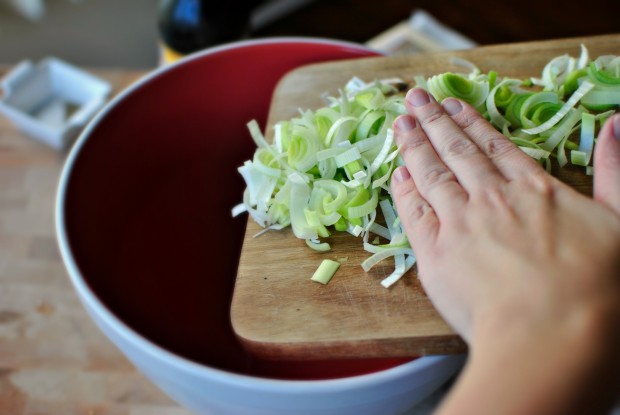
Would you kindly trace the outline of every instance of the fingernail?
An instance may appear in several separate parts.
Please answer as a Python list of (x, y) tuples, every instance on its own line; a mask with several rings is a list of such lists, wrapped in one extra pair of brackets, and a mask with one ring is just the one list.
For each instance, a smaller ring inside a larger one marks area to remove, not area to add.
[(411, 178), (411, 176), (407, 168), (403, 166), (399, 166), (396, 170), (395, 169), (392, 175), (392, 178), (398, 182), (403, 182)]
[(420, 88), (413, 88), (407, 95), (407, 100), (411, 105), (415, 107), (419, 107), (427, 104), (430, 102), (430, 98), (427, 92)]
[(448, 114), (452, 116), (458, 114), (463, 108), (462, 104), (459, 100), (452, 98), (446, 98), (442, 103), (442, 105), (445, 110)]
[(407, 131), (413, 130), (416, 126), (416, 122), (414, 118), (410, 116), (405, 115), (398, 118), (397, 118), (395, 122), (395, 126), (398, 130), (406, 132)]
[(613, 123), (612, 127), (614, 138), (617, 138), (615, 139), (620, 140), (620, 115), (616, 115), (613, 119)]

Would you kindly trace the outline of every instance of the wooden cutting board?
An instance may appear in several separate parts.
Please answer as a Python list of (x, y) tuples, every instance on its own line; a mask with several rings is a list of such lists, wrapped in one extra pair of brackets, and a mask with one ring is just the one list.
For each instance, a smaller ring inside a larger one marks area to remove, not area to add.
[[(436, 312), (419, 283), (414, 269), (389, 289), (382, 288), (380, 281), (391, 272), (393, 265), (389, 260), (365, 274), (359, 264), (370, 255), (363, 250), (360, 239), (346, 234), (338, 234), (328, 239), (333, 250), (326, 253), (314, 252), (294, 236), (290, 229), (269, 232), (257, 238), (252, 237), (262, 229), (249, 219), (239, 265), (231, 312), (233, 328), (248, 349), (257, 354), (276, 359), (297, 359), (405, 356), (433, 354), (460, 353), (466, 350), (465, 344)], [(353, 75), (368, 81), (375, 79), (397, 77), (410, 82), (415, 75), (427, 76), (448, 71), (468, 72), (450, 62), (453, 57), (465, 58), (476, 64), (484, 72), (494, 69), (501, 76), (523, 78), (540, 76), (543, 67), (551, 58), (566, 53), (579, 58), (581, 42), (588, 47), (592, 58), (604, 54), (620, 54), (620, 34), (597, 37), (490, 46), (464, 51), (394, 57), (369, 58), (312, 65), (292, 71), (281, 81), (274, 94), (266, 134), (269, 139), (274, 135), (271, 126), (276, 122), (297, 116), (298, 108), (315, 109), (324, 105), (321, 97), (324, 92), (334, 95)], [(343, 263), (328, 286), (312, 282), (310, 278), (323, 259), (331, 259)], [(591, 177), (586, 176), (582, 169), (566, 168), (554, 173), (584, 193), (591, 193)]]

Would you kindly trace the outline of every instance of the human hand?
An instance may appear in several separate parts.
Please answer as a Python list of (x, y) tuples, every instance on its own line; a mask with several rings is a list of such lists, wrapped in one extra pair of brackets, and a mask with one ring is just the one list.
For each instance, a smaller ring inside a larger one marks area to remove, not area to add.
[(417, 259), (418, 276), (438, 311), (468, 343), (473, 356), (483, 354), (490, 361), (508, 359), (507, 353), (536, 354), (550, 359), (527, 376), (542, 376), (555, 365), (568, 363), (572, 353), (583, 353), (590, 362), (580, 362), (579, 371), (592, 367), (594, 358), (600, 359), (620, 349), (616, 328), (620, 321), (620, 138), (620, 116), (613, 116), (601, 131), (595, 153), (594, 199), (584, 196), (549, 175), (533, 160), (497, 131), (470, 106), (456, 99), (447, 99), (440, 105), (423, 90), (415, 89), (407, 93), (407, 113), (394, 122), (395, 138), (406, 164), (393, 173), (392, 192), (400, 218)]

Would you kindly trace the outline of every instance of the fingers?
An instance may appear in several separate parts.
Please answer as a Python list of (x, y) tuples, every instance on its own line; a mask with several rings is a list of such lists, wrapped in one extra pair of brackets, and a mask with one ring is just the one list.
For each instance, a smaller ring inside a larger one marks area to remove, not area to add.
[(456, 105), (452, 102), (460, 103), (463, 109), (451, 116), (452, 120), (466, 133), (477, 146), (491, 161), (506, 179), (511, 180), (534, 174), (546, 174), (543, 168), (532, 158), (522, 151), (511, 141), (503, 134), (498, 131), (475, 109), (468, 104), (457, 100), (453, 98), (448, 98), (443, 101), (442, 105), (445, 107)]
[[(459, 100), (446, 100), (443, 107), (436, 102), (427, 92), (419, 88), (414, 88), (407, 94), (406, 103), (408, 112), (418, 120), (421, 128), (432, 145), (443, 164), (451, 170), (460, 184), (470, 193), (484, 190), (488, 187), (503, 181), (503, 177), (491, 161), (478, 147), (466, 133), (452, 120), (465, 108)], [(427, 188), (425, 184), (416, 180), (420, 193), (426, 197)], [(414, 179), (416, 179), (415, 170), (414, 171)]]
[(431, 246), (437, 234), (439, 227), (439, 221), (435, 213), (431, 207), (419, 193), (411, 176), (407, 168), (402, 166), (393, 171), (391, 186), (392, 193), (396, 206), (400, 220), (405, 230), (411, 245), (416, 253), (420, 248), (418, 241), (423, 241), (423, 246)]
[(609, 119), (600, 131), (594, 153), (594, 177), (593, 190), (594, 198), (603, 203), (620, 215), (620, 114), (616, 114)]
[(400, 148), (401, 154), (405, 163), (415, 182), (416, 191), (434, 208), (437, 215), (441, 218), (449, 218), (453, 212), (453, 207), (462, 206), (467, 200), (467, 194), (457, 181), (453, 173), (440, 159), (424, 131), (411, 115), (402, 115), (396, 119), (393, 125), (394, 129), (395, 139)]

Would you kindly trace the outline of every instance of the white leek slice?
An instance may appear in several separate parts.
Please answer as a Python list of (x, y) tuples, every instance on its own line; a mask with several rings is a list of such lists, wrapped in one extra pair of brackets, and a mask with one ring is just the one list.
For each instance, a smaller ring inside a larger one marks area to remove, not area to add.
[(558, 145), (556, 151), (556, 156), (559, 166), (561, 167), (565, 166), (568, 162), (568, 161), (565, 150), (565, 145), (568, 138), (567, 134), (561, 141)]
[(271, 148), (269, 144), (264, 137), (256, 120), (252, 120), (247, 124), (250, 134), (258, 148), (262, 148), (269, 149)]
[(253, 160), (253, 167), (263, 174), (274, 178), (278, 178), (282, 176), (282, 170), (278, 167), (272, 167), (272, 165), (277, 163), (276, 159), (270, 151), (266, 149), (258, 149), (255, 154)]
[(576, 63), (575, 59), (565, 54), (566, 55), (559, 56), (553, 59), (543, 68), (542, 77), (542, 82), (546, 90), (554, 91), (562, 84), (567, 75), (575, 69)]
[(274, 125), (274, 143), (276, 147), (276, 150), (281, 153), (284, 151), (283, 142), (283, 132), (284, 124), (283, 122), (279, 122)]
[(540, 147), (545, 150), (550, 152), (554, 150), (561, 142), (567, 138), (575, 124), (581, 119), (581, 112), (572, 108), (569, 108), (568, 115), (560, 124), (544, 143), (542, 143)]
[(337, 167), (333, 159), (323, 160), (318, 162), (318, 167), (320, 175), (323, 179), (333, 179), (337, 172)]
[(300, 128), (295, 128), (291, 134), (288, 151), (288, 165), (297, 171), (305, 173), (317, 164), (317, 152), (321, 149), (319, 140), (314, 131), (313, 131), (299, 127)]
[(367, 220), (365, 220), (364, 233), (364, 241), (367, 242), (370, 233), (369, 231), (371, 227), (375, 224), (377, 213), (376, 209), (368, 215)]
[(613, 88), (598, 87), (588, 92), (583, 98), (581, 103), (589, 109), (597, 109), (603, 107), (616, 106), (620, 105), (620, 88), (617, 87)]
[(316, 157), (317, 157), (317, 161), (324, 161), (337, 156), (341, 154), (346, 151), (346, 149), (340, 146), (335, 146), (337, 147), (332, 147), (318, 151)]
[(330, 281), (340, 266), (339, 262), (327, 259), (324, 259), (321, 263), (311, 278), (312, 281), (318, 282), (325, 285)]
[(325, 145), (329, 146), (333, 142), (337, 143), (346, 140), (350, 136), (358, 122), (357, 118), (352, 116), (351, 116), (341, 118), (332, 125), (326, 136), (324, 141)]
[(258, 224), (263, 227), (267, 226), (269, 222), (269, 218), (266, 212), (257, 210), (253, 208), (250, 202), (249, 189), (246, 188), (243, 195), (243, 200), (246, 207), (247, 211), (254, 221)]
[(359, 206), (353, 206), (348, 208), (348, 216), (350, 219), (359, 218), (370, 214), (376, 209), (378, 201), (378, 190), (373, 190), (371, 198), (363, 204)]
[(412, 249), (409, 247), (391, 247), (389, 248), (385, 248), (363, 261), (361, 265), (363, 269), (367, 272), (378, 263), (387, 258), (392, 257), (396, 255), (402, 254), (406, 254), (413, 255)]
[(345, 186), (334, 180), (330, 180), (324, 179), (315, 181), (314, 186), (315, 189), (321, 189), (329, 193), (331, 197), (322, 199), (323, 209), (324, 211), (329, 213), (337, 211), (346, 201), (347, 196), (347, 192)]
[(234, 206), (231, 213), (233, 217), (239, 216), (241, 214), (247, 212), (247, 208), (245, 204), (241, 203)]
[(290, 200), (289, 205), (291, 221), (291, 226), (296, 237), (300, 239), (315, 239), (319, 236), (317, 233), (308, 223), (304, 212), (310, 197), (310, 187), (300, 175), (293, 173), (288, 179), (291, 186), (290, 189)]
[(359, 91), (368, 87), (368, 84), (358, 77), (354, 76), (345, 84), (345, 89), (346, 91), (355, 92)]
[(268, 202), (276, 185), (276, 180), (272, 177), (262, 174), (251, 161), (246, 161), (243, 166), (239, 167), (238, 170), (242, 176), (246, 183), (248, 192), (250, 206), (255, 207), (260, 203), (264, 204)]
[(428, 81), (428, 85), (429, 91), (439, 103), (448, 97), (455, 97), (463, 100), (467, 102), (475, 108), (479, 108), (485, 102), (489, 92), (489, 83), (485, 80), (480, 81), (471, 79), (458, 74), (448, 72), (438, 75), (432, 76)]
[(342, 184), (349, 188), (356, 188), (361, 186), (362, 184), (361, 182), (356, 179), (354, 179), (349, 181), (343, 180), (341, 182)]
[(378, 134), (377, 135), (366, 138), (362, 140), (356, 141), (354, 145), (356, 146), (361, 153), (371, 150), (378, 147), (381, 148), (385, 139), (385, 135)]
[(524, 129), (525, 128), (536, 128), (536, 123), (528, 118), (528, 114), (532, 108), (534, 108), (540, 105), (558, 104), (559, 100), (557, 93), (551, 92), (538, 92), (540, 93), (533, 94), (523, 102), (520, 111), (519, 118)]
[(387, 277), (381, 281), (381, 285), (386, 288), (388, 288), (401, 279), (404, 274), (410, 270), (416, 262), (416, 259), (414, 255), (405, 255), (399, 255), (394, 258), (405, 258), (402, 267), (400, 264), (396, 266), (394, 272)]
[(394, 132), (390, 127), (387, 132), (383, 146), (381, 150), (377, 156), (373, 161), (370, 167), (370, 175), (374, 174), (381, 166), (385, 161), (393, 145), (394, 141)]
[(356, 147), (351, 147), (351, 148), (338, 155), (334, 157), (337, 167), (343, 167), (348, 164), (358, 160), (361, 158), (359, 151)]
[(509, 79), (505, 79), (495, 86), (489, 93), (486, 99), (486, 107), (490, 120), (495, 126), (501, 130), (509, 126), (510, 126), (510, 122), (501, 114), (497, 108), (495, 101), (495, 96), (498, 90), (503, 87), (516, 86), (521, 84), (521, 80)]
[(388, 199), (384, 199), (379, 202), (386, 224), (390, 234), (390, 240), (400, 231), (396, 227), (396, 219), (397, 217), (396, 212), (391, 203)]
[(354, 225), (354, 226), (349, 223), (349, 225), (347, 229), (347, 232), (356, 237), (359, 237), (362, 233), (364, 230), (361, 226), (357, 225)]
[(523, 146), (519, 146), (520, 149), (526, 154), (534, 159), (539, 160), (548, 158), (551, 154), (551, 152), (544, 150), (541, 148), (535, 148)]
[(576, 165), (585, 166), (589, 164), (593, 150), (594, 143), (595, 125), (596, 118), (594, 115), (587, 113), (583, 113), (581, 120), (581, 131), (579, 149), (571, 152), (571, 162)]
[(329, 243), (324, 242), (322, 243), (318, 241), (314, 240), (306, 239), (305, 241), (307, 246), (316, 251), (322, 252), (326, 252), (331, 250), (331, 247)]
[(392, 173), (394, 169), (394, 163), (392, 159), (389, 164), (384, 175), (378, 178), (372, 182), (372, 188), (375, 189), (380, 187), (386, 183), (391, 177)]
[(382, 128), (385, 121), (385, 112), (379, 111), (373, 110), (375, 111), (369, 111), (361, 120), (357, 127), (356, 132), (355, 140), (358, 141), (370, 137), (372, 132), (380, 130), (380, 128), (376, 128), (380, 122)]
[(586, 80), (579, 87), (571, 96), (567, 102), (563, 106), (555, 115), (538, 127), (523, 130), (524, 133), (531, 135), (539, 134), (555, 126), (579, 101), (586, 94), (594, 87), (593, 83)]
[(369, 231), (372, 233), (389, 240), (391, 237), (389, 230), (385, 227), (376, 223), (374, 223), (370, 226)]
[(418, 75), (417, 75), (413, 77), (416, 86), (425, 90), (428, 90), (428, 86), (426, 77)]
[(520, 146), (519, 148), (526, 154), (533, 158), (537, 160), (545, 159), (549, 157), (551, 153), (548, 151), (544, 150), (540, 148), (534, 148), (530, 147)]
[(582, 69), (587, 67), (590, 61), (589, 54), (588, 50), (584, 44), (581, 44), (580, 47), (581, 49), (581, 53), (577, 63), (577, 69)]

